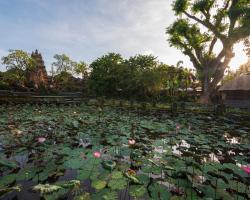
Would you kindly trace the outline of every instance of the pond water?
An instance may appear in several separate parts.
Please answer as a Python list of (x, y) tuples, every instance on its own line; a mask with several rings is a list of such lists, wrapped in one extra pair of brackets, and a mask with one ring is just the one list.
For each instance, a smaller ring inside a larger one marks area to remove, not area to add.
[(107, 107), (101, 108), (94, 106), (26, 106), (10, 106), (6, 108), (0, 108), (0, 199), (10, 200), (15, 199), (21, 200), (52, 199), (119, 199), (123, 200), (146, 199), (250, 199), (250, 175), (241, 167), (250, 166), (250, 125), (248, 116), (234, 115), (220, 117), (209, 114), (201, 114), (189, 112), (173, 116), (166, 112), (157, 112), (138, 110), (120, 109)]

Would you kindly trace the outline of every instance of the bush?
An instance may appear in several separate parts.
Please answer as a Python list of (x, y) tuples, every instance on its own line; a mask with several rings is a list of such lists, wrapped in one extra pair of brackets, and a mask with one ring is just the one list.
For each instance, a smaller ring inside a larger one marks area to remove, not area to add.
[(4, 82), (0, 82), (0, 90), (10, 90), (11, 88), (8, 83)]

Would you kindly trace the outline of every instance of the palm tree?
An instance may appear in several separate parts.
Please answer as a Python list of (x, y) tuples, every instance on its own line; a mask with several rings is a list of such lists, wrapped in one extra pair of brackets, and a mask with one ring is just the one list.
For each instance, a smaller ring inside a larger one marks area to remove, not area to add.
[(76, 63), (74, 66), (74, 72), (78, 75), (80, 75), (81, 73), (82, 79), (83, 80), (84, 80), (87, 72), (87, 64), (83, 61), (79, 62), (81, 63)]

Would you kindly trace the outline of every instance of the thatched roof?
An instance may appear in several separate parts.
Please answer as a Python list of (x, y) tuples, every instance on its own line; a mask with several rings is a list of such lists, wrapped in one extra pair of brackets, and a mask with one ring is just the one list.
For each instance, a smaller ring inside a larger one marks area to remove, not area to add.
[(231, 81), (230, 81), (222, 86), (220, 87), (219, 91), (232, 91), (236, 90), (240, 91), (238, 90), (250, 91), (250, 74), (243, 74)]

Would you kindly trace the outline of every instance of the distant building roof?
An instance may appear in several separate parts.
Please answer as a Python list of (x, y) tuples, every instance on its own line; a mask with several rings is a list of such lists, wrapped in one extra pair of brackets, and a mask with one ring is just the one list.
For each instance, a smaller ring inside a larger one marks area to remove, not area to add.
[(237, 77), (233, 80), (226, 83), (220, 87), (219, 91), (236, 91), (234, 90), (250, 91), (250, 74), (244, 74), (242, 75), (241, 75)]

